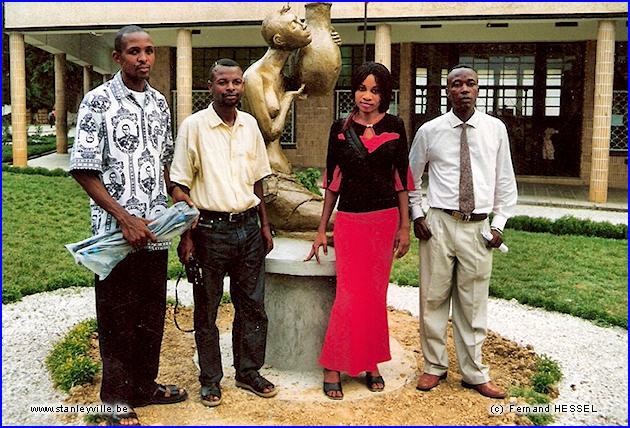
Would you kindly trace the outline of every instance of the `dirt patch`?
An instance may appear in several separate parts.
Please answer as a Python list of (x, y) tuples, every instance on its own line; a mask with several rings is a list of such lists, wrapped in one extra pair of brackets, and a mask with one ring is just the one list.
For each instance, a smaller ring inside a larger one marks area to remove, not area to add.
[[(489, 416), (488, 408), (491, 404), (508, 402), (485, 398), (475, 392), (461, 387), (450, 326), (448, 348), (450, 371), (447, 379), (430, 392), (419, 392), (414, 387), (420, 372), (403, 387), (390, 393), (375, 394), (367, 399), (317, 402), (301, 402), (259, 398), (234, 386), (233, 381), (223, 380), (222, 385), (224, 400), (220, 406), (210, 409), (200, 405), (199, 398), (198, 371), (193, 362), (195, 347), (193, 335), (181, 333), (173, 324), (172, 307), (168, 308), (162, 349), (159, 382), (164, 383), (175, 383), (186, 388), (191, 396), (185, 402), (167, 406), (152, 406), (136, 409), (143, 425), (515, 425), (531, 425), (528, 419), (512, 414)], [(505, 388), (512, 386), (529, 386), (529, 380), (535, 369), (536, 357), (532, 346), (524, 348), (490, 331), (483, 349), (483, 361), (491, 367), (490, 374), (495, 383)], [(414, 354), (419, 367), (423, 365), (418, 336), (418, 319), (407, 313), (388, 308), (390, 334), (405, 350)], [(100, 377), (91, 385), (72, 388), (67, 403), (99, 403)], [(234, 312), (231, 303), (220, 306), (217, 324), (221, 333), (230, 332)], [(178, 314), (178, 323), (183, 328), (192, 328), (192, 308), (182, 308)], [(94, 338), (91, 356), (98, 359), (97, 342)]]

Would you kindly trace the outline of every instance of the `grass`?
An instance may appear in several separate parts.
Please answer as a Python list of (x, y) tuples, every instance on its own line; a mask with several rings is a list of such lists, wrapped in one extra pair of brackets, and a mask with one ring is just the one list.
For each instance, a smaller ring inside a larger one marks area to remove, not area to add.
[[(562, 376), (559, 365), (556, 361), (551, 359), (547, 355), (543, 354), (538, 357), (536, 372), (532, 376), (531, 381), (532, 387), (511, 387), (508, 393), (510, 397), (523, 397), (528, 404), (533, 405), (543, 405), (551, 402), (549, 395), (552, 386), (558, 383)], [(535, 426), (547, 425), (553, 421), (552, 415), (548, 413), (530, 413), (526, 415)]]
[[(95, 275), (84, 267), (76, 265), (63, 245), (83, 240), (90, 236), (89, 198), (72, 177), (57, 177), (17, 174), (2, 172), (2, 294), (3, 304), (18, 300), (23, 296), (56, 289), (74, 286), (93, 286)], [(181, 268), (174, 247), (169, 252), (169, 276), (175, 278)]]
[[(570, 314), (606, 325), (615, 325), (627, 328), (627, 240), (528, 232), (506, 229), (505, 238), (511, 252), (505, 254), (495, 251), (493, 273), (490, 285), (490, 295), (506, 299), (516, 299), (521, 303)], [(76, 264), (63, 245), (82, 240), (90, 236), (90, 218), (87, 195), (71, 177), (40, 176), (3, 172), (2, 213), (2, 291), (3, 303), (13, 302), (25, 295), (72, 286), (92, 286), (94, 280), (93, 273)], [(395, 260), (390, 280), (401, 285), (418, 286), (418, 242), (415, 238), (411, 240), (410, 253), (400, 260)], [(176, 256), (177, 238), (169, 251), (168, 276), (174, 279), (183, 269)]]
[[(56, 150), (56, 137), (47, 135), (48, 136), (29, 136), (27, 142), (27, 157), (38, 155)], [(12, 162), (13, 158), (13, 146), (3, 141), (2, 148), (2, 162)], [(68, 147), (72, 146), (75, 137), (70, 137), (68, 140)]]
[(73, 386), (87, 384), (92, 382), (93, 378), (101, 369), (100, 364), (93, 362), (88, 355), (90, 339), (97, 329), (97, 324), (95, 319), (89, 319), (74, 326), (68, 334), (60, 341), (55, 344), (52, 351), (46, 360), (46, 364), (51, 373), (52, 380), (64, 391), (68, 392)]
[[(490, 283), (490, 295), (506, 299), (516, 299), (521, 303), (569, 314), (607, 325), (614, 325), (627, 328), (627, 240), (623, 240), (529, 232), (506, 229), (504, 235), (510, 250), (506, 255), (495, 250), (492, 277)], [(395, 260), (392, 270), (391, 281), (403, 285), (418, 286), (418, 240), (412, 239), (410, 252), (403, 259)]]

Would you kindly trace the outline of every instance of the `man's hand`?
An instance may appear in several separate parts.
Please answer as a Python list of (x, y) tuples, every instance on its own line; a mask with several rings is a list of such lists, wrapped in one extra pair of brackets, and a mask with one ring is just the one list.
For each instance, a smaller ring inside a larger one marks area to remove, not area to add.
[(424, 217), (420, 217), (414, 220), (414, 234), (418, 239), (423, 240), (427, 240), (431, 238), (432, 234), (426, 225), (425, 219)]
[(120, 224), (121, 229), (124, 239), (128, 241), (131, 246), (135, 249), (140, 249), (145, 247), (149, 241), (156, 243), (157, 239), (150, 231), (147, 226), (151, 221), (139, 218), (129, 215), (128, 214)]
[(261, 228), (261, 233), (263, 240), (263, 241), (265, 248), (265, 255), (269, 254), (272, 250), (274, 246), (270, 227), (267, 223), (267, 225), (263, 225)]
[(328, 255), (327, 248), (327, 238), (325, 232), (318, 232), (318, 233), (312, 246), (312, 248), (309, 254), (303, 261), (307, 261), (311, 260), (314, 255), (318, 264), (320, 262), (319, 256), (318, 252), (321, 245), (323, 247), (323, 251), (324, 255)]
[(190, 230), (184, 232), (181, 236), (180, 242), (178, 246), (177, 251), (179, 259), (182, 264), (187, 264), (194, 250), (194, 246)]
[(398, 229), (395, 239), (394, 244), (394, 255), (397, 259), (401, 258), (408, 252), (410, 245), (409, 227), (403, 227)]
[(489, 248), (498, 248), (503, 242), (502, 236), (497, 230), (491, 229), (491, 233), (493, 238), (492, 240), (488, 241), (486, 247)]
[[(171, 197), (174, 203), (181, 202), (179, 201), (184, 201), (191, 207), (195, 207), (195, 206), (188, 193), (187, 193), (179, 186), (175, 186), (172, 192)], [(198, 222), (199, 216), (196, 217), (191, 226), (191, 230), (195, 228)]]

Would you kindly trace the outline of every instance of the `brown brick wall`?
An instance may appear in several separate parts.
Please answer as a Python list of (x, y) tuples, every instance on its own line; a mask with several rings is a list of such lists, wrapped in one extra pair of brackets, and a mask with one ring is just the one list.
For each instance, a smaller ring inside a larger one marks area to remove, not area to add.
[(398, 114), (403, 120), (405, 124), (409, 146), (411, 145), (413, 129), (412, 110), (412, 94), (414, 93), (415, 81), (415, 73), (413, 69), (412, 60), (412, 43), (401, 43), (400, 48), (400, 71), (399, 80), (400, 84)]
[(327, 145), (330, 127), (334, 119), (334, 94), (316, 97), (310, 96), (305, 100), (297, 100), (295, 103), (295, 118), (296, 122), (295, 135), (296, 149), (284, 149), (284, 153), (287, 157), (294, 167), (316, 167), (321, 168), (325, 166)]
[(150, 85), (164, 95), (171, 109), (171, 113), (173, 111), (171, 89), (171, 74), (175, 75), (175, 70), (171, 68), (172, 62), (172, 52), (170, 47), (156, 47), (155, 52), (155, 61), (151, 72)]

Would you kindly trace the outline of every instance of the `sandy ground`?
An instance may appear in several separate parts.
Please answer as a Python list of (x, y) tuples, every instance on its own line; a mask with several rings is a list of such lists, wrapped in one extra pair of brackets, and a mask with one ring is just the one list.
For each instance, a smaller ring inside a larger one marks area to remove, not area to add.
[[(415, 390), (415, 384), (420, 373), (414, 366), (411, 371), (412, 376), (394, 380), (386, 378), (386, 391), (382, 393), (370, 393), (363, 385), (363, 379), (343, 377), (346, 399), (339, 401), (327, 400), (319, 386), (312, 385), (307, 391), (290, 383), (278, 384), (282, 391), (273, 399), (263, 399), (234, 386), (233, 369), (229, 369), (231, 356), (223, 355), (225, 377), (222, 382), (223, 403), (214, 409), (201, 406), (199, 395), (198, 370), (193, 361), (195, 350), (193, 335), (180, 332), (174, 326), (171, 307), (169, 309), (162, 348), (159, 381), (163, 383), (175, 383), (186, 388), (190, 397), (184, 402), (166, 406), (154, 405), (136, 409), (142, 425), (514, 425), (528, 425), (530, 420), (512, 413), (494, 417), (488, 412), (491, 404), (506, 404), (507, 400), (492, 400), (460, 386), (461, 376), (452, 368), (446, 380), (428, 393)], [(527, 384), (535, 368), (535, 353), (532, 347), (524, 348), (491, 332), (483, 348), (484, 362), (491, 367), (490, 375), (497, 384), (505, 388)], [(394, 342), (421, 367), (422, 360), (418, 342), (418, 319), (405, 312), (389, 308), (390, 335)], [(97, 403), (100, 379), (96, 378), (94, 384), (74, 388), (66, 401), (70, 403)], [(219, 309), (218, 324), (222, 336), (230, 332), (233, 315), (233, 305), (225, 304)], [(178, 323), (184, 328), (192, 325), (192, 308), (182, 308), (178, 314)], [(452, 339), (452, 333), (449, 325), (449, 365), (457, 368)], [(91, 353), (93, 358), (98, 359), (98, 344), (95, 336)], [(263, 374), (272, 373), (274, 368), (264, 367)], [(393, 359), (396, 353), (392, 348)]]

